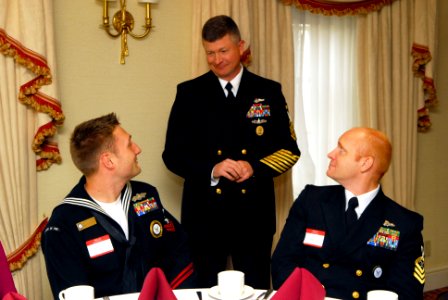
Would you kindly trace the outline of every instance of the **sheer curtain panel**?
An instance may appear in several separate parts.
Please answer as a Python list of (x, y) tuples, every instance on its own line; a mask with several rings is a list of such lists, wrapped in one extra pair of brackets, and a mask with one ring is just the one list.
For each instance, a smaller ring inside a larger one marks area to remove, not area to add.
[(345, 17), (317, 15), (307, 11), (293, 9), (293, 27), (295, 66), (295, 126), (302, 155), (300, 160), (293, 168), (293, 175), (294, 197), (298, 195), (306, 184), (314, 184), (318, 185), (335, 184), (326, 174), (328, 163), (327, 153), (336, 146), (338, 137), (346, 130), (358, 124), (357, 70), (356, 29), (356, 17)]

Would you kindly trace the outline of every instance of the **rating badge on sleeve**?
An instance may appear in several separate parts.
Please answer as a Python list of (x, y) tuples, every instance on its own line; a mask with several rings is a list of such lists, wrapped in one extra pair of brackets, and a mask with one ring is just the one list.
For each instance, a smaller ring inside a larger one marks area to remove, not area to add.
[(413, 276), (421, 283), (419, 284), (423, 284), (425, 283), (425, 279), (424, 260), (424, 250), (423, 246), (421, 247), (422, 255), (415, 260), (414, 271)]

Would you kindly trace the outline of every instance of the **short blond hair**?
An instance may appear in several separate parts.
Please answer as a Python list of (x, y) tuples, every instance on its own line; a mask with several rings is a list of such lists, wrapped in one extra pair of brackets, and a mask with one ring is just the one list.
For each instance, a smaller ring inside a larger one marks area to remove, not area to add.
[(114, 151), (114, 139), (113, 132), (116, 127), (120, 125), (117, 117), (115, 113), (110, 113), (110, 114), (86, 121), (75, 127), (70, 140), (70, 150), (72, 159), (76, 167), (87, 177), (97, 171), (99, 162), (99, 156), (104, 150)]

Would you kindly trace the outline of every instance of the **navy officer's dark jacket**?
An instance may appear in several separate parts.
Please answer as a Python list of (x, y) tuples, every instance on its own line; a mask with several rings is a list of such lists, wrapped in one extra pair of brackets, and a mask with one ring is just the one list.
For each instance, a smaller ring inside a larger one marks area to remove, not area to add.
[(403, 207), (384, 195), (381, 189), (377, 195), (367, 207), (353, 227), (346, 229), (344, 220), (345, 206), (345, 193), (342, 185), (321, 187), (307, 185), (292, 206), (279, 242), (274, 252), (272, 262), (272, 276), (274, 288), (279, 288), (296, 266), (306, 268), (316, 276), (326, 289), (327, 296), (343, 299), (366, 299), (367, 291), (380, 289), (395, 291), (401, 300), (422, 300), (425, 277), (422, 230), (424, 217)]
[[(216, 75), (210, 71), (194, 79), (179, 84), (169, 120), (163, 159), (168, 169), (185, 179), (182, 206), (182, 224), (191, 232), (199, 233), (205, 230), (216, 233), (218, 227), (225, 226), (224, 231), (232, 224), (237, 224), (237, 229), (232, 234), (259, 234), (270, 237), (275, 231), (275, 202), (273, 178), (289, 170), (297, 161), (300, 155), (292, 123), (289, 117), (286, 102), (279, 83), (259, 76), (244, 69), (235, 101), (228, 101)], [(227, 158), (248, 161), (254, 170), (254, 176), (242, 183), (232, 182), (223, 177), (215, 187), (210, 184), (213, 166)]]
[(99, 297), (140, 291), (147, 272), (153, 267), (161, 267), (172, 287), (193, 287), (194, 273), (187, 245), (186, 235), (175, 218), (163, 207), (156, 188), (146, 183), (135, 181), (128, 182), (121, 194), (121, 202), (128, 219), (129, 235), (127, 240), (122, 229), (97, 203), (93, 201), (84, 188), (85, 180), (83, 176), (80, 181), (67, 196), (62, 203), (55, 208), (42, 236), (42, 246), (45, 257), (47, 272), (54, 297), (58, 300), (58, 293), (62, 290), (74, 285), (92, 285), (95, 289), (95, 297)]

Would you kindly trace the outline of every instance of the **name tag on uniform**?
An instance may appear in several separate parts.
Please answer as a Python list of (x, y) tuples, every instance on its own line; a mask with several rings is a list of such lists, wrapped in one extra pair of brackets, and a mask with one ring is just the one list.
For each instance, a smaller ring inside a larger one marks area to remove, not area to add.
[(306, 229), (305, 237), (303, 241), (303, 244), (314, 247), (319, 248), (321, 248), (323, 244), (325, 236), (325, 231), (318, 230), (309, 228)]
[(112, 252), (114, 251), (114, 249), (109, 235), (105, 235), (88, 241), (86, 243), (89, 254), (92, 259), (95, 258), (99, 257)]

